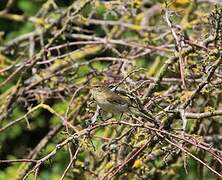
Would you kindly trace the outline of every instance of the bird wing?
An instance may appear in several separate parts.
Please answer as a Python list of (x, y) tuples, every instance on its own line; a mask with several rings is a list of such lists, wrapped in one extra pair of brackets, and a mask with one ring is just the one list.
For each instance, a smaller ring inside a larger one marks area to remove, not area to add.
[(128, 104), (130, 103), (124, 98), (113, 92), (114, 93), (110, 94), (111, 95), (107, 97), (107, 101), (108, 101), (113, 104), (123, 105)]

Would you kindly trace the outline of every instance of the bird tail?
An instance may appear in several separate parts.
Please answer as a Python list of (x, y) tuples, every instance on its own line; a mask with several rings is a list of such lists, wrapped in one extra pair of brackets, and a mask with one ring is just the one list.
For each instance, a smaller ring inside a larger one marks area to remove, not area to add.
[(156, 117), (151, 116), (153, 115), (147, 112), (146, 111), (142, 112), (136, 108), (134, 107), (129, 107), (129, 112), (134, 115), (142, 117), (145, 119), (146, 119), (151, 122), (155, 124), (156, 125), (160, 126), (160, 123), (154, 118)]

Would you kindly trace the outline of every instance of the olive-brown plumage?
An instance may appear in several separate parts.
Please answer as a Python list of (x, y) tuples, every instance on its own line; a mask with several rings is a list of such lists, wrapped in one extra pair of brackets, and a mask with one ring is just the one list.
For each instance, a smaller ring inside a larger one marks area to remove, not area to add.
[(110, 90), (109, 88), (100, 86), (91, 87), (93, 88), (89, 91), (91, 91), (92, 95), (99, 107), (103, 109), (104, 111), (109, 112), (113, 114), (128, 113), (135, 115), (140, 116), (155, 124), (159, 126), (159, 122), (156, 121), (154, 117), (153, 118), (151, 114), (145, 114), (141, 112), (136, 108), (132, 106), (128, 100), (122, 97), (116, 93)]
[(106, 87), (102, 87), (96, 86), (91, 89), (91, 92), (93, 97), (97, 103), (104, 111), (109, 112), (115, 114), (127, 112), (129, 111), (129, 102), (125, 99), (119, 95), (112, 91), (108, 88)]

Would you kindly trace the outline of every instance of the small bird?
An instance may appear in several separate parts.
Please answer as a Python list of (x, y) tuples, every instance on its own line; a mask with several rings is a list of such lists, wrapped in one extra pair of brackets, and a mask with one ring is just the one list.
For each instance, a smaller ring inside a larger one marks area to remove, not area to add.
[(112, 91), (107, 87), (97, 86), (96, 86), (91, 89), (91, 91), (92, 95), (95, 100), (100, 108), (102, 108), (104, 111), (109, 112), (113, 114), (118, 114), (126, 112), (130, 111), (129, 110), (129, 101)]
[(147, 115), (141, 112), (133, 106), (131, 104), (128, 100), (122, 97), (116, 93), (112, 91), (107, 87), (101, 86), (95, 86), (90, 90), (91, 92), (93, 97), (100, 108), (107, 112), (109, 112), (113, 114), (119, 114), (128, 113), (133, 114), (138, 116), (142, 116), (142, 117), (147, 119), (155, 124), (159, 124), (151, 115)]

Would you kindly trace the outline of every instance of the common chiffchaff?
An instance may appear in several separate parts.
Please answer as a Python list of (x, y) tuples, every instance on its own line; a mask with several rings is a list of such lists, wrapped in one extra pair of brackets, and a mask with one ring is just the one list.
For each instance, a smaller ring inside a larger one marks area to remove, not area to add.
[(129, 112), (130, 108), (129, 110), (130, 105), (128, 101), (119, 95), (109, 89), (110, 88), (105, 87), (96, 86), (92, 88), (91, 91), (93, 97), (97, 103), (104, 111), (109, 112), (113, 114), (118, 114), (126, 112)]
[(97, 86), (93, 87), (92, 86), (91, 92), (93, 97), (97, 103), (99, 107), (103, 109), (104, 111), (109, 112), (113, 114), (128, 113), (143, 117), (144, 118), (153, 123), (159, 126), (159, 122), (150, 114), (145, 114), (137, 109), (138, 108), (133, 107), (128, 100), (122, 97), (116, 93), (112, 91), (107, 87)]

